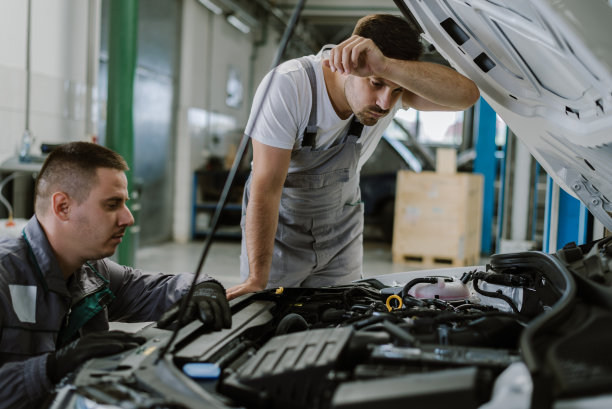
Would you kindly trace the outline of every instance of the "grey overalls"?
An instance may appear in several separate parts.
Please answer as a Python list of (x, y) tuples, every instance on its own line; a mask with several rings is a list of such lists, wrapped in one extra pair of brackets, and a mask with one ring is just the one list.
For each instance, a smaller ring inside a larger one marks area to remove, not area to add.
[[(301, 171), (289, 173), (284, 184), (279, 209), (279, 220), (275, 240), (272, 264), (267, 288), (280, 286), (293, 287), (316, 287), (348, 283), (362, 277), (362, 259), (363, 205), (360, 199), (359, 176), (357, 170), (362, 144), (356, 143), (364, 126), (353, 117), (344, 136), (332, 147), (322, 150), (316, 149), (317, 120), (316, 114), (317, 108), (316, 79), (314, 69), (310, 60), (301, 57), (300, 62), (308, 74), (312, 93), (312, 107), (300, 150), (292, 152), (291, 165)], [(244, 281), (248, 276), (249, 268), (246, 248), (245, 231), (246, 210), (250, 193), (251, 177), (248, 178), (243, 197), (241, 275)]]

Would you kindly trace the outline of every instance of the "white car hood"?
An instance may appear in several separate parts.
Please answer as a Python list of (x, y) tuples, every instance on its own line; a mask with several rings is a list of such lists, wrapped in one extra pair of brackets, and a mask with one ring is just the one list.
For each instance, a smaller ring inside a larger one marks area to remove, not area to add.
[(484, 98), (526, 145), (535, 158), (564, 190), (581, 200), (608, 229), (612, 231), (612, 218), (606, 213), (612, 211), (612, 73), (612, 6), (606, 0), (395, 0), (404, 13), (409, 10), (424, 31), (423, 35), (456, 69), (476, 82)]

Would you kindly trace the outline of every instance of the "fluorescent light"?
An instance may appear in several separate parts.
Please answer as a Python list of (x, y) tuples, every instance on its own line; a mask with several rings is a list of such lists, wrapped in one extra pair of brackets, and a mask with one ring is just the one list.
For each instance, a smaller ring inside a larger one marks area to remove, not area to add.
[(250, 27), (237, 17), (232, 14), (227, 16), (227, 21), (233, 26), (245, 34), (246, 34), (250, 33), (251, 29)]
[(219, 15), (223, 14), (223, 11), (221, 7), (220, 7), (212, 1), (210, 0), (200, 0), (198, 1), (215, 14)]

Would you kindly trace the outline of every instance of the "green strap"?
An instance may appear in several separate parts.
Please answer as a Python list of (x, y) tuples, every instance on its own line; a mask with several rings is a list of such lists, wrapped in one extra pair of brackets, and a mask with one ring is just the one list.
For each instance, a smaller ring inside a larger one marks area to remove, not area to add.
[[(58, 335), (57, 346), (60, 347), (71, 341), (75, 335), (87, 322), (101, 311), (107, 305), (116, 298), (112, 292), (108, 287), (102, 287), (97, 291), (85, 297), (72, 307), (71, 310), (67, 316), (65, 325), (63, 326)], [(108, 285), (110, 281), (103, 277), (89, 262), (85, 263), (94, 271), (94, 273)]]
[(106, 284), (110, 284), (109, 280), (107, 279), (99, 273), (95, 267), (88, 261), (86, 263), (99, 278)]
[(98, 291), (84, 298), (72, 308), (67, 317), (66, 324), (59, 332), (57, 342), (57, 346), (60, 347), (71, 340), (74, 336), (87, 322), (101, 311), (111, 301), (116, 298), (108, 288), (104, 287)]

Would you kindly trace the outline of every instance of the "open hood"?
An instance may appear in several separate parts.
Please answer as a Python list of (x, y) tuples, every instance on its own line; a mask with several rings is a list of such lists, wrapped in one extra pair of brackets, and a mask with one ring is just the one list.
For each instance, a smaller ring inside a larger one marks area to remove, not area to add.
[(484, 98), (523, 142), (535, 158), (564, 190), (581, 200), (596, 218), (612, 231), (612, 219), (608, 213), (612, 210), (612, 95), (612, 5), (607, 1), (555, 0), (394, 0), (408, 18), (411, 14), (423, 30), (425, 39), (432, 43), (453, 67), (476, 82)]

